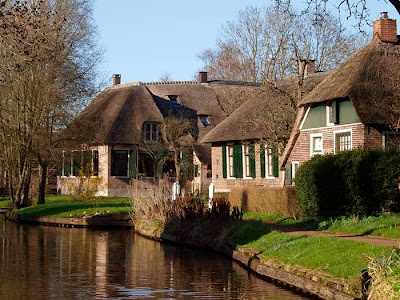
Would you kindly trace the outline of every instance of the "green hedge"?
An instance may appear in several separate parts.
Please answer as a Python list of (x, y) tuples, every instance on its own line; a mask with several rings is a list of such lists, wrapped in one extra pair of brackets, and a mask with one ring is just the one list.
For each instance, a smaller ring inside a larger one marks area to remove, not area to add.
[(360, 150), (342, 152), (336, 155), (315, 156), (309, 161), (301, 165), (296, 175), (295, 184), (299, 209), (302, 217), (316, 219), (331, 217), (356, 215), (367, 216), (379, 213), (385, 209), (398, 210), (400, 206), (400, 191), (398, 186), (400, 178), (400, 153), (395, 151), (377, 150)]

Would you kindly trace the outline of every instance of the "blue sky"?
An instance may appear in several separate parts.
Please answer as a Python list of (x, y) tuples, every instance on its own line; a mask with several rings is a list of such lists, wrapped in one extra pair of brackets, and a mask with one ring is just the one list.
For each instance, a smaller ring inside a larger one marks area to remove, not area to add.
[[(99, 43), (105, 50), (104, 61), (100, 70), (110, 78), (115, 73), (121, 74), (122, 82), (145, 81), (158, 81), (163, 74), (170, 73), (173, 80), (192, 80), (197, 72), (201, 67), (201, 61), (196, 57), (205, 49), (214, 47), (218, 33), (227, 22), (235, 20), (240, 10), (250, 5), (261, 6), (270, 4), (271, 0), (144, 0), (96, 0), (94, 10), (94, 18), (99, 32)], [(372, 19), (378, 19), (380, 11), (389, 11), (389, 16), (397, 19), (398, 15), (391, 6), (383, 1), (369, 0), (369, 6)], [(298, 4), (302, 0), (294, 0)]]

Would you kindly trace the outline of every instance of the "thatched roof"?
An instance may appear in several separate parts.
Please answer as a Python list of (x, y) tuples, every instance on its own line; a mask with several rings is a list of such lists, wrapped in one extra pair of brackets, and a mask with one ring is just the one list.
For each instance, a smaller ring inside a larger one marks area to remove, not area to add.
[(316, 88), (303, 99), (301, 105), (319, 103), (336, 99), (340, 99), (349, 98), (352, 102), (361, 121), (366, 124), (377, 124), (386, 125), (399, 118), (400, 114), (400, 45), (381, 42), (376, 36), (370, 43), (351, 58), (329, 74)]
[(157, 107), (151, 94), (145, 86), (123, 86), (119, 88), (106, 89), (97, 96), (91, 102), (78, 117), (79, 121), (92, 125), (95, 129), (95, 138), (93, 142), (97, 144), (110, 144), (114, 143), (123, 144), (133, 144), (138, 142), (141, 138), (143, 122), (162, 122), (163, 116)]
[[(89, 124), (94, 128), (95, 137), (91, 144), (136, 144), (141, 143), (143, 122), (154, 122), (161, 123), (165, 117), (173, 113), (181, 113), (188, 117), (193, 118), (196, 129), (194, 136), (198, 142), (211, 130), (225, 119), (234, 110), (250, 98), (251, 91), (257, 88), (257, 84), (248, 84), (240, 82), (225, 82), (215, 81), (205, 84), (200, 84), (195, 81), (182, 81), (178, 82), (135, 83), (123, 84), (107, 88), (98, 95), (92, 101), (78, 117), (76, 122)], [(210, 146), (195, 145), (200, 157), (206, 162), (210, 162)], [(207, 117), (210, 122), (210, 126), (205, 127), (200, 120), (201, 115)], [(180, 105), (174, 105), (170, 99), (171, 94), (175, 96)]]
[[(200, 141), (203, 143), (209, 143), (229, 141), (252, 140), (284, 138), (291, 129), (293, 125), (295, 117), (295, 109), (291, 99), (295, 99), (296, 85), (295, 78), (290, 78), (276, 82), (276, 86), (270, 85), (258, 86), (258, 87), (243, 91), (243, 95), (248, 99), (226, 119), (219, 124)], [(303, 92), (307, 93), (326, 77), (329, 72), (319, 72), (311, 75), (305, 79)]]

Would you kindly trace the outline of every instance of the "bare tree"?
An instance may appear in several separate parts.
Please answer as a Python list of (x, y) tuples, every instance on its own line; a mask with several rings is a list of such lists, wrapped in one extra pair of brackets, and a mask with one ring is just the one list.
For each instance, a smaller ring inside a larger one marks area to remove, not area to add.
[(169, 151), (169, 155), (165, 157), (171, 156), (172, 160), (174, 161), (176, 174), (176, 182), (181, 182), (182, 176), (182, 170), (190, 164), (191, 164), (191, 161), (188, 161), (188, 157), (191, 157), (192, 147), (193, 149), (194, 140), (192, 136), (194, 131), (194, 127), (193, 120), (182, 115), (170, 115), (165, 118), (163, 123), (161, 127), (161, 131), (164, 144)]
[(203, 69), (209, 70), (210, 76), (219, 79), (270, 82), (300, 74), (299, 65), (300, 60), (316, 60), (316, 71), (328, 70), (334, 68), (352, 55), (363, 45), (365, 40), (358, 32), (354, 34), (348, 34), (336, 18), (327, 11), (320, 11), (324, 18), (316, 19), (313, 13), (299, 14), (288, 6), (283, 10), (278, 6), (272, 6), (263, 9), (248, 7), (240, 13), (237, 20), (229, 23), (222, 30), (217, 42), (217, 49), (204, 51), (199, 57), (204, 63)]
[(44, 202), (44, 188), (48, 169), (53, 159), (54, 150), (62, 139), (62, 130), (73, 118), (81, 101), (92, 95), (95, 89), (95, 77), (96, 66), (102, 55), (95, 44), (94, 29), (91, 19), (91, 0), (24, 0), (20, 1), (2, 0), (0, 7), (0, 75), (2, 79), (0, 86), (0, 140), (6, 163), (10, 195), (14, 208), (22, 207), (29, 204), (29, 185), (32, 166), (37, 163), (41, 166), (41, 178), (39, 204)]
[[(340, 16), (342, 11), (344, 11), (347, 19), (352, 18), (358, 20), (358, 25), (361, 31), (362, 29), (362, 25), (370, 23), (370, 13), (368, 7), (367, 0), (342, 0), (338, 1), (320, 0), (308, 0), (304, 2), (304, 8), (302, 13), (313, 13), (317, 19), (321, 19), (324, 15), (320, 13), (325, 12), (329, 3), (335, 4)], [(400, 15), (400, 0), (375, 0), (375, 2), (390, 3), (396, 10)], [(283, 9), (285, 9), (291, 5), (292, 0), (275, 0), (276, 5)]]
[(161, 75), (159, 81), (163, 82), (167, 82), (172, 80), (172, 74), (170, 72), (166, 72), (162, 74)]

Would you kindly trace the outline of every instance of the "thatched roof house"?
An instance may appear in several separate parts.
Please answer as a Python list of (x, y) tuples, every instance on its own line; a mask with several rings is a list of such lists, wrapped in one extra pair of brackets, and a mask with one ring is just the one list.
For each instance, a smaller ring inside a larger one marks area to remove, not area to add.
[(359, 148), (381, 148), (392, 144), (395, 138), (395, 130), (399, 128), (400, 122), (400, 43), (397, 34), (396, 20), (389, 19), (386, 13), (382, 13), (382, 18), (374, 22), (374, 32), (372, 41), (351, 58), (329, 74), (324, 80), (301, 101), (295, 124), (281, 161), (281, 170), (286, 169), (287, 184), (290, 184), (295, 175), (295, 171), (301, 163), (310, 159), (313, 155), (331, 153)]
[[(153, 82), (149, 83), (140, 82), (120, 84), (120, 75), (114, 76), (114, 82), (113, 86), (102, 91), (81, 113), (74, 124), (89, 124), (94, 133), (86, 142), (90, 149), (97, 149), (93, 156), (99, 157), (96, 162), (103, 178), (108, 178), (107, 182), (109, 186), (108, 190), (122, 188), (121, 182), (123, 178), (154, 177), (156, 172), (173, 171), (170, 165), (159, 166), (155, 164), (162, 152), (160, 140), (160, 126), (167, 116), (179, 114), (192, 120), (195, 126), (193, 134), (195, 157), (199, 164), (199, 177), (203, 169), (208, 175), (207, 180), (211, 181), (211, 145), (198, 143), (206, 134), (224, 120), (227, 116), (244, 102), (248, 100), (253, 91), (259, 85), (242, 82), (208, 81), (205, 72), (201, 72), (198, 81)], [(73, 175), (80, 169), (68, 166), (62, 170), (64, 176)], [(67, 163), (74, 166), (76, 159), (73, 154), (67, 157)], [(154, 156), (148, 153), (155, 152)]]

